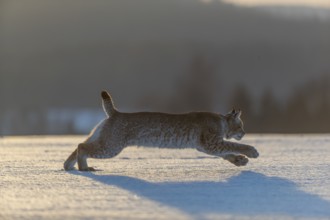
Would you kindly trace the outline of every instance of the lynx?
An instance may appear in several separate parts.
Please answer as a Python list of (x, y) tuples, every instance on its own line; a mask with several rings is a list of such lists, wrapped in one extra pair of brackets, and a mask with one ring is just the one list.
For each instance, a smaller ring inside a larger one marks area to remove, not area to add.
[(76, 162), (80, 171), (95, 171), (94, 167), (89, 167), (87, 163), (87, 158), (111, 158), (117, 156), (126, 146), (138, 146), (168, 148), (194, 148), (207, 154), (221, 157), (237, 166), (245, 166), (248, 162), (248, 158), (256, 158), (260, 155), (255, 148), (251, 146), (234, 142), (225, 141), (224, 138), (227, 139), (233, 138), (240, 141), (245, 134), (243, 127), (243, 123), (240, 117), (242, 112), (234, 109), (225, 115), (207, 112), (195, 112), (180, 114), (173, 114), (154, 112), (146, 112), (126, 113), (120, 112), (115, 108), (111, 96), (105, 91), (101, 92), (103, 108), (107, 117), (92, 130), (89, 136), (84, 142), (79, 144), (76, 150), (69, 156), (64, 165), (64, 170), (73, 170)]

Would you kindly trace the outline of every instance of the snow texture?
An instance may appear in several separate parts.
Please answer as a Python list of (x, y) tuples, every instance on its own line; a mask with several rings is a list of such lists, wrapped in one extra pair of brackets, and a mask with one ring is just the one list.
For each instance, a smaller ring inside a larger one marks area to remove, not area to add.
[(251, 159), (246, 167), (237, 167), (219, 158), (210, 156), (191, 149), (177, 150), (129, 147), (115, 158), (99, 160), (90, 159), (88, 164), (101, 170), (93, 173), (75, 171), (66, 172), (61, 168), (64, 161), (84, 137), (80, 136), (46, 136), (24, 137), (0, 137), (0, 219), (330, 219), (330, 135), (247, 135), (242, 142), (255, 146), (259, 150), (260, 158)]

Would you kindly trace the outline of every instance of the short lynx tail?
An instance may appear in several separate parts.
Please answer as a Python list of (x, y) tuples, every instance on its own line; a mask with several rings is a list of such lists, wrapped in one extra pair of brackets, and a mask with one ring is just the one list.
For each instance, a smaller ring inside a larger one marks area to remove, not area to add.
[(102, 100), (104, 102), (102, 102), (104, 110), (108, 117), (110, 117), (116, 112), (116, 108), (114, 106), (112, 99), (110, 95), (107, 91), (103, 91), (101, 92)]
[(77, 148), (68, 158), (65, 162), (64, 164), (64, 168), (66, 171), (71, 170), (75, 169), (74, 168), (74, 166), (77, 160)]

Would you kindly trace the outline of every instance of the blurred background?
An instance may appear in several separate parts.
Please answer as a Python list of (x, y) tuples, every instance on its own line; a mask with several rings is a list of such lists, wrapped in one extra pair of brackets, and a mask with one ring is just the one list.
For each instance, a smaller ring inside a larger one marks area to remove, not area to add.
[(118, 109), (122, 111), (157, 111), (177, 113), (191, 111), (212, 111), (225, 114), (233, 107), (242, 109), (246, 132), (251, 133), (319, 133), (330, 132), (330, 1), (304, 0), (279, 1), (255, 0), (230, 0), (224, 1), (206, 0), (21, 0), (0, 0), (0, 135), (61, 134), (86, 134), (100, 120), (105, 117), (101, 107), (100, 91), (105, 89), (110, 92)]

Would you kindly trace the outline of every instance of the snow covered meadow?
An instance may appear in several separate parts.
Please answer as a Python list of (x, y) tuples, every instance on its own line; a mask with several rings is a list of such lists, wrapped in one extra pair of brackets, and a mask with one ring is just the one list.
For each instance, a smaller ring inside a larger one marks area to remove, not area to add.
[(93, 173), (74, 171), (67, 172), (62, 169), (63, 162), (74, 149), (84, 138), (83, 136), (53, 136), (7, 137), (0, 138), (0, 219), (330, 219), (330, 135), (247, 135), (241, 142), (256, 146), (260, 154), (259, 158), (253, 159), (244, 167), (237, 167), (219, 158), (206, 155), (191, 149), (175, 150), (131, 147), (126, 149), (114, 159), (98, 160), (90, 159), (89, 164), (101, 170)]

